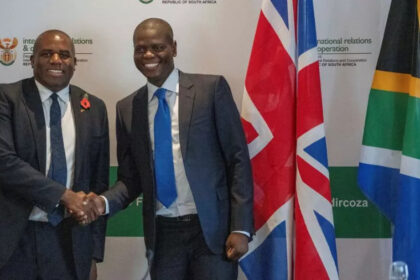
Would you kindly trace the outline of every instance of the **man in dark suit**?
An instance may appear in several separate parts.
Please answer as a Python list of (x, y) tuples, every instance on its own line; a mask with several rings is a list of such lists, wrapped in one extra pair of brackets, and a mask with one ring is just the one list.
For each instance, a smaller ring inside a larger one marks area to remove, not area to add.
[(124, 208), (139, 195), (143, 194), (143, 211), (146, 254), (152, 266), (151, 273), (152, 279), (198, 279), (202, 280), (237, 279), (237, 261), (248, 249), (248, 242), (253, 232), (253, 197), (252, 178), (248, 152), (238, 112), (226, 80), (221, 76), (186, 74), (175, 68), (173, 59), (177, 53), (177, 47), (170, 24), (160, 19), (153, 18), (142, 21), (134, 31), (134, 61), (140, 72), (147, 77), (148, 83), (137, 91), (117, 103), (117, 125), (118, 180), (113, 188), (103, 194), (106, 200), (91, 196), (100, 209), (109, 208), (106, 213), (112, 214)]
[(103, 260), (106, 222), (105, 218), (101, 217), (88, 226), (80, 226), (69, 216), (69, 212), (87, 221), (96, 217), (94, 210), (84, 199), (85, 193), (92, 192), (101, 193), (107, 189), (109, 166), (109, 141), (106, 109), (103, 101), (75, 86), (69, 84), (74, 71), (76, 62), (74, 46), (70, 37), (64, 32), (57, 30), (49, 30), (39, 35), (35, 43), (31, 61), (34, 77), (9, 84), (0, 84), (0, 279), (11, 280), (96, 279), (96, 262)]

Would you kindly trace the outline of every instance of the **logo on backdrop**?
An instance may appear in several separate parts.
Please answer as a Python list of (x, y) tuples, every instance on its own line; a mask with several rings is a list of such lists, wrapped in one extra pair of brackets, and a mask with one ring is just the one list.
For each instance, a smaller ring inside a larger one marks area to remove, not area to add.
[(152, 0), (139, 0), (140, 2), (144, 4), (148, 4), (154, 1)]
[(375, 43), (372, 38), (369, 37), (348, 36), (344, 37), (330, 37), (318, 39), (318, 58), (320, 67), (355, 67), (362, 63), (366, 63), (372, 56), (372, 51), (375, 47)]
[(15, 61), (16, 60), (17, 54), (16, 50), (14, 50), (18, 44), (18, 42), (17, 38), (13, 38), (13, 39), (9, 38), (5, 38), (1, 39), (0, 37), (0, 63), (4, 65), (8, 66), (12, 65)]

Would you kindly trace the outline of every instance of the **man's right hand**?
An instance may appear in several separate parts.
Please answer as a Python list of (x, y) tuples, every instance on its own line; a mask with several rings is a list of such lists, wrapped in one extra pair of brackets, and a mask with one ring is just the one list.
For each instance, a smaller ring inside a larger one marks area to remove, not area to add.
[(86, 209), (84, 199), (86, 195), (84, 192), (80, 192), (76, 193), (71, 190), (67, 189), (66, 189), (60, 200), (60, 202), (76, 220), (87, 220), (88, 218), (88, 214), (84, 211), (88, 209)]
[(66, 208), (71, 215), (78, 223), (82, 225), (86, 225), (94, 221), (98, 218), (105, 213), (105, 202), (103, 198), (99, 196), (92, 192), (88, 194), (81, 192), (76, 193), (70, 190), (66, 190), (61, 199), (61, 202)]
[(84, 201), (85, 205), (91, 210), (88, 212), (88, 216), (89, 222), (92, 222), (99, 218), (100, 216), (105, 214), (105, 207), (106, 207), (104, 198), (92, 192), (91, 192), (85, 196)]

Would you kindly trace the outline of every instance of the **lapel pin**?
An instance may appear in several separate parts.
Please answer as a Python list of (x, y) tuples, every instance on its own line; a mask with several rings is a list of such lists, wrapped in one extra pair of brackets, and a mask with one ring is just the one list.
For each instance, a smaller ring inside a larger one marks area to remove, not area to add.
[(89, 97), (87, 93), (84, 93), (83, 97), (80, 102), (81, 107), (80, 112), (85, 112), (83, 111), (89, 110), (91, 105), (88, 98)]

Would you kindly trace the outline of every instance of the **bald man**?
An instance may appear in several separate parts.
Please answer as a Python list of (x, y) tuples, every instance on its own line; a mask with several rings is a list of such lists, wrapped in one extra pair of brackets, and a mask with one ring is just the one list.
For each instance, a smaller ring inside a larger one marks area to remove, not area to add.
[(87, 226), (78, 225), (67, 213), (79, 214), (87, 222), (95, 216), (91, 207), (84, 200), (85, 193), (93, 192), (100, 193), (106, 190), (108, 185), (109, 152), (108, 122), (104, 102), (78, 87), (69, 84), (74, 72), (76, 63), (75, 50), (72, 40), (66, 33), (58, 30), (48, 30), (40, 35), (36, 40), (31, 61), (34, 77), (9, 84), (0, 84), (0, 279), (9, 280), (77, 280), (96, 279), (96, 262), (103, 260), (106, 221), (103, 216)]
[[(237, 260), (248, 251), (248, 241), (253, 232), (253, 190), (252, 175), (247, 147), (238, 112), (226, 80), (221, 76), (184, 73), (174, 67), (174, 58), (177, 54), (177, 46), (171, 26), (162, 19), (150, 18), (137, 25), (133, 36), (135, 65), (147, 79), (147, 84), (119, 102), (117, 106), (117, 126), (118, 180), (115, 186), (103, 195), (108, 203), (110, 215), (124, 208), (139, 195), (143, 194), (143, 209), (145, 240), (153, 280), (195, 280), (224, 280), (237, 278)], [(102, 210), (106, 203), (102, 198), (95, 197)]]

